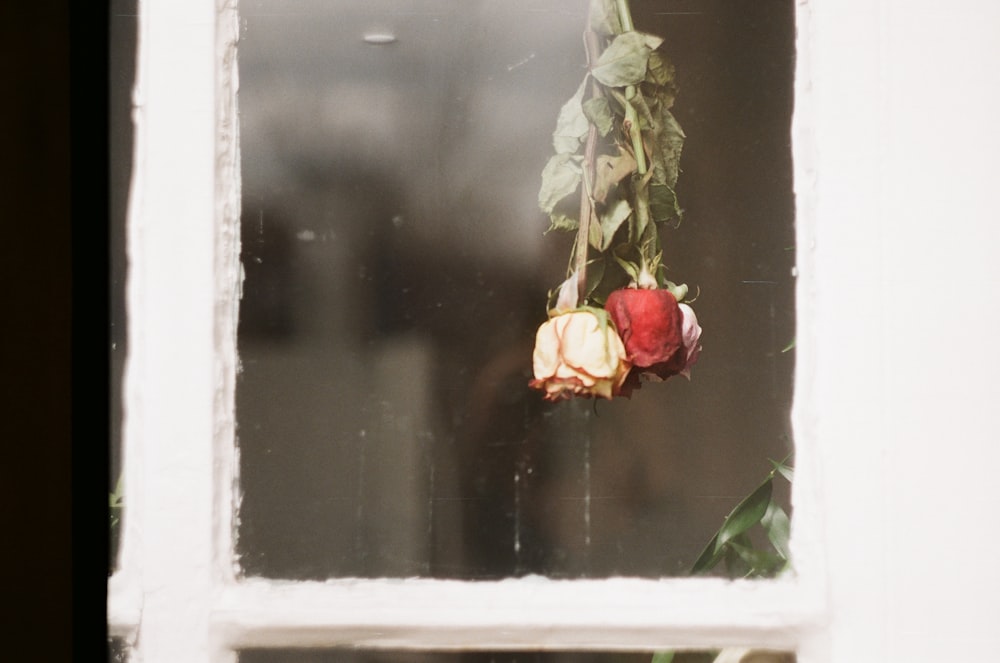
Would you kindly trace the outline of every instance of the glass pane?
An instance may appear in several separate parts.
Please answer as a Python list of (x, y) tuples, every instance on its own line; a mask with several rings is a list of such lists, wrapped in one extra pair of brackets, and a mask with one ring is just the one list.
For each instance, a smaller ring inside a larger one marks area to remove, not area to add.
[[(687, 135), (677, 189), (686, 220), (662, 235), (670, 277), (697, 287), (703, 350), (690, 382), (678, 378), (644, 386), (629, 399), (548, 403), (529, 387), (535, 330), (545, 320), (547, 292), (564, 280), (572, 236), (553, 231), (536, 201), (557, 115), (582, 81), (587, 0), (419, 0), (245, 0), (241, 2), (240, 101), (243, 188), (242, 257), (246, 275), (240, 314), (237, 411), (242, 487), (237, 550), (245, 574), (273, 577), (412, 576), (482, 579), (533, 574), (561, 577), (686, 575), (726, 516), (791, 450), (789, 418), (794, 356), (793, 245), (794, 230), (790, 143), (794, 33), (793, 2), (733, 3), (722, 0), (631, 2), (637, 28), (666, 38), (662, 49), (675, 63), (680, 90), (673, 111)], [(787, 511), (787, 483), (774, 480), (776, 501)]]
[[(520, 651), (480, 652), (425, 652), (341, 649), (337, 650), (247, 650), (239, 653), (239, 663), (493, 663), (653, 663), (653, 654), (646, 652), (564, 652), (554, 651), (542, 652)], [(784, 663), (794, 663), (796, 658), (793, 653), (732, 648), (722, 651), (675, 652), (672, 663)]]

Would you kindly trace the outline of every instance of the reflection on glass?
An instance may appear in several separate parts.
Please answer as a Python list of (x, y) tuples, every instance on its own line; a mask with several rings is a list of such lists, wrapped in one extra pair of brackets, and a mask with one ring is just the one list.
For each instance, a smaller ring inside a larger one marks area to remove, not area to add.
[(127, 646), (121, 638), (110, 638), (108, 641), (108, 663), (127, 663), (129, 659)]
[[(564, 652), (552, 651), (542, 652), (520, 651), (482, 652), (426, 652), (341, 649), (341, 650), (248, 650), (239, 653), (239, 663), (594, 663), (651, 663), (654, 654), (646, 652)], [(795, 663), (796, 658), (793, 653), (773, 651), (730, 648), (720, 651), (675, 652), (671, 663)]]
[(245, 273), (240, 317), (237, 410), (241, 490), (238, 547), (244, 573), (271, 577), (420, 576), (479, 579), (536, 574), (564, 577), (685, 575), (726, 515), (791, 448), (788, 423), (794, 352), (781, 352), (794, 337), (793, 268), (794, 227), (789, 136), (794, 33), (793, 2), (632, 2), (637, 27), (666, 37), (664, 50), (676, 63), (681, 90), (673, 111), (688, 134), (678, 188), (686, 222), (663, 238), (671, 277), (697, 288), (704, 349), (692, 380), (646, 385), (629, 400), (546, 403), (528, 385), (535, 328), (544, 320), (546, 292), (564, 278), (572, 236), (544, 232), (549, 221), (537, 207), (537, 193), (557, 115), (581, 81), (587, 0), (446, 1), (248, 0), (241, 2), (240, 105), (243, 190), (242, 257)]

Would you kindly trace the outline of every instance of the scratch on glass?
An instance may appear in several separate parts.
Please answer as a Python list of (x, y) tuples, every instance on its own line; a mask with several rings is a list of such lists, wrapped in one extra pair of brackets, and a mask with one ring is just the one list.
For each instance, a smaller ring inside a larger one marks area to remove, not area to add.
[(521, 60), (513, 64), (507, 66), (507, 71), (509, 72), (526, 64), (537, 56), (532, 51), (528, 56)]

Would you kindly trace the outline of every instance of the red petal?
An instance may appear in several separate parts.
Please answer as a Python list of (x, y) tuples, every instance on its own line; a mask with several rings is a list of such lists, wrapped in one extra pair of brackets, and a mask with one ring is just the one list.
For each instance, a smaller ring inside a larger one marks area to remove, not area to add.
[[(666, 290), (623, 289), (612, 292), (607, 299), (605, 306), (624, 344), (628, 358), (637, 367), (644, 368), (656, 366), (659, 370), (654, 371), (659, 375), (661, 371), (672, 375), (684, 368), (686, 353), (677, 351), (683, 349), (682, 322), (683, 316), (673, 295)], [(668, 364), (661, 368), (659, 364)]]

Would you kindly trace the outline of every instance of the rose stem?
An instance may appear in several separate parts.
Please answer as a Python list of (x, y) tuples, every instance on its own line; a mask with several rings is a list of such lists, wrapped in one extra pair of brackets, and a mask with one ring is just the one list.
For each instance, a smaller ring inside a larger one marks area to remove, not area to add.
[(623, 32), (629, 32), (634, 30), (634, 27), (629, 7), (628, 0), (617, 0), (617, 5), (619, 17)]
[[(595, 213), (591, 196), (591, 183), (593, 182), (597, 132), (596, 126), (590, 121), (583, 162), (583, 181), (581, 187), (580, 218), (574, 253), (574, 268), (578, 281), (578, 304), (585, 298), (587, 285), (586, 275), (590, 228)], [(589, 29), (583, 34), (588, 64), (588, 68), (596, 62), (600, 48), (597, 34)], [(597, 83), (591, 79), (591, 97), (597, 97), (600, 93)]]
[[(637, 172), (640, 177), (646, 174), (647, 168), (638, 115), (631, 101), (638, 92), (634, 85), (626, 87), (625, 96), (627, 103), (625, 107), (626, 113), (626, 120), (637, 164)], [(623, 32), (634, 31), (634, 25), (631, 14), (628, 0), (617, 0), (617, 6), (619, 17)], [(636, 214), (645, 217), (645, 222), (643, 226), (648, 228), (649, 221), (648, 200), (648, 192), (636, 190)], [(645, 264), (650, 257), (646, 254), (652, 252), (648, 242), (642, 243), (642, 237), (636, 239), (640, 242), (640, 252)], [(643, 182), (638, 182), (636, 186), (644, 189), (647, 185)], [(651, 258), (648, 262), (655, 262)]]
[[(626, 120), (637, 164), (637, 171), (640, 176), (645, 175), (647, 168), (645, 154), (640, 131), (638, 115), (631, 103), (637, 91), (634, 85), (626, 86), (625, 96), (627, 103), (625, 108), (626, 112)], [(617, 0), (617, 8), (621, 25), (623, 32), (629, 32), (634, 31), (634, 25), (631, 15), (628, 0)]]

